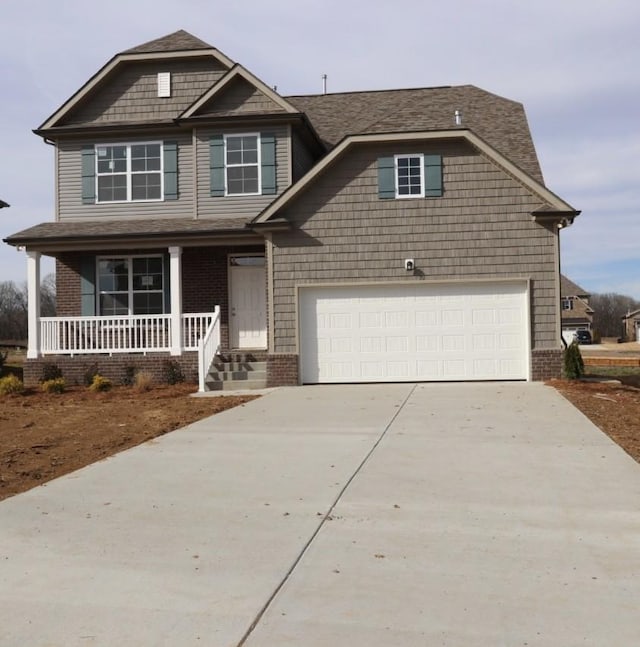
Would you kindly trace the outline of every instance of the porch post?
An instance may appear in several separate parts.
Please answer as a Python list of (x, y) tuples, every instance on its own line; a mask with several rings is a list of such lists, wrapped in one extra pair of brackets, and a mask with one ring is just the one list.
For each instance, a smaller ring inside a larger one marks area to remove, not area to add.
[(28, 341), (27, 358), (31, 359), (38, 358), (40, 354), (40, 265), (41, 253), (36, 251), (27, 251), (27, 278), (28, 300)]
[(182, 248), (177, 246), (169, 246), (170, 262), (170, 284), (171, 328), (171, 355), (182, 355), (182, 295), (181, 260)]

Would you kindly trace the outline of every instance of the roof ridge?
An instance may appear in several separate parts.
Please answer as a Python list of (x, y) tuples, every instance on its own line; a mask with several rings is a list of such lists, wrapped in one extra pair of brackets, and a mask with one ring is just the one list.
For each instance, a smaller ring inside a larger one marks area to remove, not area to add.
[(312, 98), (325, 96), (329, 97), (334, 96), (340, 96), (362, 94), (387, 93), (396, 92), (411, 92), (429, 90), (434, 90), (451, 89), (461, 87), (474, 87), (465, 85), (459, 86), (444, 85), (440, 86), (409, 87), (405, 88), (392, 88), (348, 91), (338, 92), (319, 93), (309, 94), (287, 95), (283, 98)]
[(214, 49), (214, 47), (184, 30), (181, 29), (164, 36), (146, 42), (121, 52), (121, 54), (147, 53), (152, 52), (177, 51), (207, 49)]

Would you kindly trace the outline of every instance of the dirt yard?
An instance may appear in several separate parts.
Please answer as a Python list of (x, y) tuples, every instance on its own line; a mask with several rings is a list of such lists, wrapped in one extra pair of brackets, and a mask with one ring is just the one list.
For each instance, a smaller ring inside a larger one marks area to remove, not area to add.
[[(199, 398), (189, 397), (197, 388), (193, 385), (180, 384), (173, 386), (154, 386), (150, 391), (137, 391), (130, 387), (117, 387), (105, 393), (92, 393), (84, 387), (74, 387), (62, 394), (46, 394), (34, 389), (22, 394), (0, 396), (0, 500), (13, 495), (205, 417), (252, 400), (256, 396)], [(623, 384), (558, 380), (548, 382), (640, 463), (640, 369), (595, 369), (603, 376), (623, 380)], [(5, 374), (13, 368), (8, 365)], [(14, 371), (20, 373), (19, 365)]]
[(33, 389), (25, 393), (0, 396), (0, 500), (28, 489), (203, 418), (252, 400), (256, 396), (189, 397), (197, 388), (193, 385), (180, 384), (173, 386), (155, 386), (149, 391), (138, 392), (129, 387), (116, 387), (107, 392), (94, 393), (83, 387), (75, 387), (62, 394), (46, 394)]

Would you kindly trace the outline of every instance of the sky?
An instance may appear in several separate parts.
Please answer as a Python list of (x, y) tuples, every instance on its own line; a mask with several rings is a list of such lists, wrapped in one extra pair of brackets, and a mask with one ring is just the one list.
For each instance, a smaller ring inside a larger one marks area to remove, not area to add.
[[(215, 0), (111, 0), (107, 3), (89, 3), (85, 0), (1, 0), (0, 5), (0, 198), (12, 206), (0, 211), (0, 239), (41, 222), (53, 221), (54, 151), (32, 132), (116, 53), (182, 28), (219, 49), (284, 95), (322, 92), (322, 74), (327, 74), (327, 92), (469, 84), (524, 103), (547, 187), (582, 212), (572, 227), (561, 232), (562, 272), (590, 293), (616, 292), (640, 299), (640, 31), (640, 3), (635, 0), (538, 0), (529, 3), (510, 0), (403, 0), (323, 0), (315, 3), (298, 0), (232, 0), (226, 4)], [(0, 242), (0, 281), (26, 281), (26, 254)], [(53, 262), (44, 261), (43, 274), (53, 271)]]

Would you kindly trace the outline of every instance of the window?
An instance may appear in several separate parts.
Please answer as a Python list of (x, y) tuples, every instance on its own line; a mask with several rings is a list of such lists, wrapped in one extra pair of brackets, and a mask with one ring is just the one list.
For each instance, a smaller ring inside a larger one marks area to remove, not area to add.
[(400, 198), (407, 197), (424, 197), (424, 158), (422, 154), (417, 155), (404, 156), (396, 155), (395, 158), (396, 188), (396, 197)]
[(162, 256), (139, 257), (121, 257), (99, 258), (97, 264), (97, 279), (99, 298), (99, 314), (105, 316), (139, 314), (162, 314), (164, 310), (164, 291), (163, 260)]
[(573, 310), (573, 300), (568, 298), (564, 298), (566, 299), (562, 299), (561, 306), (562, 306), (562, 310)]
[(224, 139), (225, 145), (226, 191), (227, 195), (260, 194), (260, 175), (259, 171), (260, 165), (260, 143), (258, 134), (243, 134), (241, 135), (227, 135)]
[(387, 200), (413, 198), (428, 198), (441, 197), (443, 193), (443, 169), (442, 154), (415, 153), (378, 157), (378, 198)]
[(162, 200), (163, 193), (162, 144), (158, 142), (149, 143), (100, 145), (95, 147), (96, 154), (97, 202), (116, 202)]

